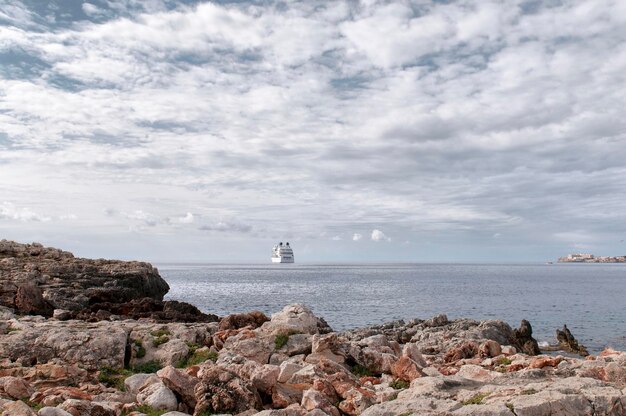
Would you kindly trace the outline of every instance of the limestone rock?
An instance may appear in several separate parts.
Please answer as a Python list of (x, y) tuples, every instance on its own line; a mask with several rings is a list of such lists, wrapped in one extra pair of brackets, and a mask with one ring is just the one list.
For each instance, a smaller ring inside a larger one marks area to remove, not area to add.
[(143, 405), (147, 405), (155, 409), (162, 410), (176, 410), (178, 407), (178, 402), (173, 392), (163, 383), (159, 381), (160, 382), (153, 383), (146, 386), (144, 385), (137, 394), (137, 402)]
[(196, 384), (200, 381), (196, 378), (191, 376), (186, 373), (171, 366), (167, 366), (157, 372), (157, 375), (169, 389), (176, 393), (189, 408), (192, 409), (196, 407), (196, 399), (194, 391)]
[(316, 317), (308, 307), (300, 304), (292, 304), (284, 307), (282, 311), (273, 314), (270, 321), (263, 324), (262, 328), (266, 331), (277, 333), (306, 333), (311, 334), (322, 333), (326, 333), (330, 332), (330, 328), (323, 319)]
[(17, 377), (8, 376), (6, 377), (0, 377), (0, 392), (3, 392), (10, 397), (16, 399), (27, 399), (33, 394), (34, 390), (32, 386), (28, 382), (21, 378)]
[(72, 416), (72, 414), (66, 411), (56, 407), (51, 407), (47, 406), (42, 408), (37, 412), (38, 416)]
[(2, 412), (0, 416), (36, 416), (36, 413), (27, 405), (23, 401), (19, 401), (10, 402), (3, 405), (0, 409)]
[(245, 411), (249, 409), (261, 409), (262, 405), (261, 399), (255, 387), (250, 382), (239, 377), (236, 373), (218, 365), (211, 364), (202, 366), (198, 374), (200, 381), (195, 388), (195, 394), (197, 402), (195, 413), (207, 412), (218, 413), (237, 413)]

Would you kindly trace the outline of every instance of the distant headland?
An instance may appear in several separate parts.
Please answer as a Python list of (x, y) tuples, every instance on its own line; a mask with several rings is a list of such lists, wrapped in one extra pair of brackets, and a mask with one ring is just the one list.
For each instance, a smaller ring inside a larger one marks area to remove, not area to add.
[(626, 256), (596, 256), (592, 254), (583, 254), (579, 253), (577, 254), (569, 254), (568, 256), (559, 258), (557, 262), (564, 263), (626, 263)]

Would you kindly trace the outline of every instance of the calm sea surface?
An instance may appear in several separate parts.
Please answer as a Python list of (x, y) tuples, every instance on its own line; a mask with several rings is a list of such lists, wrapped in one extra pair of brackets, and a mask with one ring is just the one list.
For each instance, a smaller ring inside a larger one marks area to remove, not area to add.
[(530, 320), (538, 341), (555, 341), (555, 330), (566, 323), (576, 338), (591, 351), (597, 352), (607, 346), (626, 350), (626, 264), (511, 264), (505, 265), (451, 264), (317, 265), (287, 264), (267, 265), (198, 265), (160, 264), (159, 271), (172, 288), (165, 298), (192, 303), (205, 312), (220, 315), (258, 310), (271, 314), (290, 303), (303, 303), (311, 307), (316, 315), (324, 317), (334, 330), (343, 330), (400, 319), (427, 318), (444, 312), (449, 318), (501, 319), (518, 328), (521, 318)]

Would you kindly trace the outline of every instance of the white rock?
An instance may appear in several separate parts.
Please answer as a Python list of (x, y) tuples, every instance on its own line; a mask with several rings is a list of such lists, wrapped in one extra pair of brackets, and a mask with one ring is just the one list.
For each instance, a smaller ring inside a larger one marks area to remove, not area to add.
[(132, 394), (137, 394), (142, 387), (147, 381), (151, 380), (152, 383), (160, 382), (160, 379), (154, 374), (134, 374), (125, 379), (124, 382), (125, 390)]
[(72, 416), (71, 413), (56, 407), (43, 407), (38, 411), (38, 415), (41, 416)]
[(142, 388), (137, 395), (137, 401), (139, 404), (151, 406), (153, 408), (159, 410), (176, 410), (178, 407), (178, 403), (176, 397), (172, 391), (159, 381), (158, 383), (153, 383)]

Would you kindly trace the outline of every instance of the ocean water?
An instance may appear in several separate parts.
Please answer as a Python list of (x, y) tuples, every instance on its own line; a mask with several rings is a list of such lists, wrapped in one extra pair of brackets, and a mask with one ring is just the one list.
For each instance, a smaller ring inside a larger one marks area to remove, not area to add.
[(626, 264), (350, 264), (340, 265), (310, 264), (225, 265), (213, 264), (194, 265), (162, 264), (156, 266), (171, 288), (166, 298), (192, 303), (205, 312), (219, 315), (260, 310), (270, 315), (290, 303), (303, 303), (311, 307), (316, 315), (324, 317), (334, 330), (344, 330), (401, 319), (428, 318), (444, 312), (451, 319), (463, 317), (478, 319), (501, 319), (518, 328), (521, 319), (530, 320), (535, 338), (542, 342), (556, 342), (555, 330), (566, 324), (575, 337), (593, 353), (609, 346), (626, 351)]

